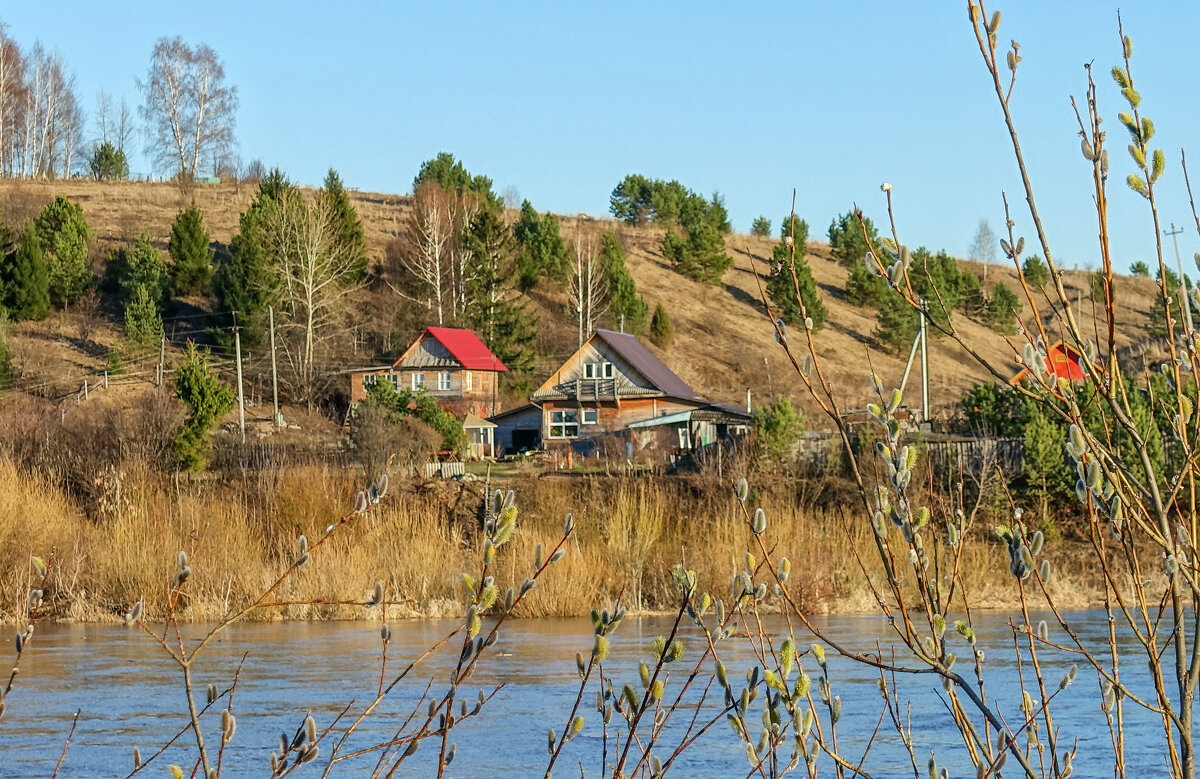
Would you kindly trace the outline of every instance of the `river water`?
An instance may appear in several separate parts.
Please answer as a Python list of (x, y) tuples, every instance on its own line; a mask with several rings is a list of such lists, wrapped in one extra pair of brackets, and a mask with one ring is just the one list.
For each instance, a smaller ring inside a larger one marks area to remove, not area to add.
[[(134, 745), (146, 759), (187, 722), (180, 672), (159, 646), (137, 630), (107, 625), (43, 625), (29, 648), (0, 728), (0, 777), (50, 776), (77, 708), (81, 713), (60, 777), (122, 777), (131, 771)], [(244, 624), (230, 629), (206, 654), (195, 674), (201, 700), (206, 683), (228, 687), (238, 662), (247, 655), (235, 698), (239, 729), (225, 757), (226, 776), (267, 776), (269, 756), (282, 731), (293, 733), (309, 709), (322, 729), (353, 699), (352, 714), (374, 696), (379, 679), (380, 641), (377, 622), (311, 623)], [(578, 687), (574, 653), (591, 649), (591, 626), (587, 620), (532, 620), (511, 622), (462, 693), (473, 703), (477, 689), (506, 684), (476, 718), (465, 720), (451, 732), (459, 750), (448, 774), (457, 777), (541, 777), (546, 764), (546, 731), (552, 727), (561, 732)], [(1111, 776), (1111, 748), (1094, 673), (1081, 668), (1077, 681), (1057, 698), (1053, 707), (1063, 749), (1079, 741), (1075, 776)], [(901, 701), (911, 702), (916, 754), (922, 777), (931, 749), (954, 776), (973, 775), (936, 681), (928, 676), (901, 679)], [(843, 697), (842, 749), (857, 761), (882, 711), (875, 672), (831, 659), (834, 692)], [(441, 692), (458, 656), (456, 647), (430, 657), (391, 695), (354, 738), (354, 747), (389, 739), (431, 679)], [(1012, 723), (1020, 719), (1012, 634), (1002, 613), (977, 617), (978, 644), (987, 652), (988, 691)], [(744, 748), (721, 722), (676, 762), (674, 775), (686, 777), (742, 777), (749, 771)], [(614, 637), (607, 669), (617, 685), (638, 680), (636, 661), (649, 658), (652, 639), (670, 630), (670, 619), (628, 618)], [(1164, 772), (1164, 750), (1158, 719), (1127, 704), (1127, 762), (1149, 777)], [(600, 776), (601, 729), (590, 689), (584, 700), (585, 730), (566, 747), (555, 774)], [(394, 622), (388, 668), (399, 669), (455, 627), (452, 620)], [(878, 617), (851, 616), (823, 618), (821, 628), (849, 646), (866, 651), (889, 642), (888, 626)], [(908, 756), (885, 723), (864, 765), (875, 777), (912, 776)], [(721, 645), (735, 687), (754, 662), (743, 640)], [(1108, 627), (1100, 611), (1068, 615), (1077, 631), (1101, 643)], [(437, 754), (434, 740), (427, 740), (399, 775), (427, 776)], [(195, 749), (173, 748), (140, 775), (165, 776), (168, 761), (192, 767)], [(1144, 661), (1130, 654), (1122, 669), (1131, 686), (1149, 695)], [(1048, 683), (1055, 686), (1070, 663), (1069, 657), (1043, 657)], [(693, 627), (683, 631), (690, 652), (675, 671), (681, 675), (702, 646)], [(338, 776), (368, 776), (376, 760), (341, 765)], [(217, 738), (219, 715), (205, 715), (210, 739)], [(306, 766), (298, 775), (319, 775), (328, 747), (315, 765)], [(753, 724), (761, 717), (761, 698), (751, 707)], [(204, 634), (198, 625), (187, 629), (187, 641)], [(767, 628), (781, 631), (783, 623), (774, 619)], [(705, 704), (715, 714), (719, 697)], [(806, 671), (815, 672), (813, 660), (806, 657)]]

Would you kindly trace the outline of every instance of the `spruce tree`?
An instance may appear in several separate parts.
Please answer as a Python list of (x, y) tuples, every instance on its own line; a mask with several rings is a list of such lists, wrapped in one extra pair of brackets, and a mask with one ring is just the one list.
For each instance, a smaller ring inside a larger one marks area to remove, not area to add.
[(34, 222), (36, 231), (48, 267), (51, 303), (58, 308), (65, 307), (80, 297), (93, 280), (93, 273), (88, 260), (89, 242), (94, 236), (79, 205), (58, 196), (46, 206)]
[(617, 235), (608, 231), (602, 236), (599, 254), (600, 265), (606, 275), (610, 298), (610, 306), (607, 314), (619, 327), (623, 319), (625, 333), (642, 334), (647, 326), (648, 307), (643, 297), (638, 294), (635, 281), (627, 269), (625, 252)]
[[(253, 206), (239, 217), (239, 231), (232, 240), (222, 262), (218, 265), (213, 281), (213, 289), (221, 313), (235, 311), (243, 345), (258, 345), (265, 337), (266, 313), (274, 294), (274, 278), (263, 244), (261, 207)], [(224, 328), (217, 331), (219, 340), (232, 340)]]
[(159, 343), (164, 335), (162, 316), (156, 301), (152, 299), (149, 287), (139, 286), (132, 293), (125, 303), (124, 316), (124, 332), (126, 340), (130, 343), (140, 347), (148, 347)]
[(210, 433), (224, 415), (234, 408), (234, 394), (230, 387), (218, 377), (208, 364), (208, 354), (197, 350), (194, 344), (189, 344), (184, 360), (176, 371), (175, 390), (187, 409), (187, 417), (174, 442), (180, 465), (187, 470), (199, 471), (204, 469), (211, 446)]
[(515, 289), (516, 246), (514, 237), (495, 210), (483, 209), (469, 224), (463, 236), (464, 248), (473, 259), (472, 274), (467, 285), (469, 301), (466, 314), (467, 322), (489, 348), (510, 369), (506, 379), (510, 387), (519, 386), (532, 374), (536, 364), (536, 330), (530, 314)]
[[(790, 216), (784, 220), (781, 230), (781, 241), (773, 248), (771, 269), (766, 285), (766, 290), (780, 317), (790, 324), (799, 321), (802, 301), (807, 316), (812, 319), (814, 331), (821, 329), (827, 316), (827, 310), (819, 294), (817, 286), (805, 257), (808, 227), (804, 220), (795, 219), (795, 236), (791, 235), (792, 229), (792, 220)], [(795, 293), (798, 285), (800, 293), (799, 301)], [(793, 265), (795, 274), (793, 279)]]
[(204, 225), (202, 212), (194, 201), (189, 207), (178, 214), (172, 225), (168, 248), (173, 263), (170, 268), (170, 281), (171, 293), (176, 297), (195, 295), (207, 295), (211, 290), (214, 254), (209, 244), (211, 239)]
[(49, 270), (41, 249), (41, 243), (33, 226), (28, 225), (15, 248), (3, 258), (3, 265), (0, 269), (0, 290), (3, 294), (3, 302), (11, 317), (18, 320), (42, 320), (49, 316), (51, 309)]
[(352, 275), (355, 280), (361, 279), (367, 272), (369, 260), (364, 228), (355, 208), (351, 202), (337, 171), (331, 168), (328, 172), (320, 193), (332, 212), (337, 243), (354, 258), (352, 262), (353, 268)]
[(167, 266), (161, 254), (155, 246), (149, 233), (143, 232), (135, 244), (126, 253), (126, 266), (119, 282), (122, 293), (128, 298), (132, 298), (139, 290), (146, 291), (146, 298), (158, 306), (166, 302), (169, 283)]
[(668, 314), (664, 306), (658, 302), (654, 310), (650, 325), (651, 341), (664, 350), (669, 349), (674, 337), (674, 330)]

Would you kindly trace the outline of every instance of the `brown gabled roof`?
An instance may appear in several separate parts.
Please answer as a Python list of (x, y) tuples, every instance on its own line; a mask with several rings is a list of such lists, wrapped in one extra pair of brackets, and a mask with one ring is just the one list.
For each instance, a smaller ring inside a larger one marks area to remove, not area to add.
[(624, 360), (647, 379), (653, 386), (662, 392), (664, 396), (686, 400), (706, 401), (633, 335), (598, 328), (595, 332), (595, 337), (600, 338)]

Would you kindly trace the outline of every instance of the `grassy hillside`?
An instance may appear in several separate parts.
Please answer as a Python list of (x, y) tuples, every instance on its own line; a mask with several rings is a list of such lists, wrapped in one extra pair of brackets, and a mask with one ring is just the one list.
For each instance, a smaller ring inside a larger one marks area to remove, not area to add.
[[(663, 359), (701, 392), (721, 401), (742, 403), (748, 388), (760, 400), (779, 394), (799, 395), (796, 382), (762, 312), (754, 271), (765, 274), (773, 240), (734, 234), (726, 242), (735, 262), (719, 287), (701, 285), (673, 273), (658, 253), (662, 231), (607, 222), (603, 226), (618, 231), (626, 248), (630, 270), (651, 307), (661, 302), (671, 315), (677, 338)], [(97, 263), (111, 245), (131, 242), (147, 230), (164, 251), (172, 219), (187, 202), (171, 184), (77, 181), (0, 181), (0, 213), (10, 226), (32, 217), (52, 198), (60, 195), (79, 203), (97, 236)], [(119, 339), (118, 314), (93, 303), (41, 323), (22, 323), (14, 329), (14, 350), (23, 371), (17, 386), (51, 397), (78, 390), (84, 378), (102, 372), (106, 350)], [(817, 343), (827, 371), (848, 406), (865, 401), (869, 364), (889, 382), (899, 382), (906, 355), (890, 355), (874, 340), (875, 311), (849, 305), (842, 295), (847, 271), (829, 259), (829, 246), (812, 241), (807, 249), (810, 265), (830, 312)], [(398, 298), (382, 279), (359, 299), (359, 351), (344, 357), (346, 366), (375, 364), (396, 354), (424, 323), (418, 308)], [(936, 410), (950, 409), (970, 384), (989, 376), (948, 339), (931, 339), (931, 400)], [(371, 256), (382, 264), (390, 243), (401, 232), (411, 203), (403, 196), (356, 192), (350, 194), (364, 223)], [(575, 326), (564, 317), (565, 295), (547, 287), (532, 291), (533, 311), (540, 319), (541, 346), (546, 355), (538, 367), (546, 375), (575, 347)], [(198, 187), (194, 194), (214, 241), (227, 243), (236, 230), (238, 215), (254, 196), (254, 186), (216, 185)], [(1121, 277), (1116, 284), (1122, 348), (1141, 354), (1144, 329), (1157, 287), (1150, 279)], [(1008, 339), (962, 317), (959, 326), (980, 353), (1008, 374), (1017, 371)], [(166, 327), (178, 343), (202, 329), (203, 301)], [(1073, 296), (1080, 296), (1085, 320), (1094, 313), (1086, 291), (1087, 273), (1066, 271), (1064, 279)], [(990, 267), (985, 289), (1002, 280), (1016, 289), (1016, 274), (1005, 266)], [(597, 221), (584, 216), (563, 218), (563, 233), (568, 243), (583, 221), (593, 226)], [(158, 354), (135, 355), (130, 372), (153, 371)], [(825, 216), (810, 215), (814, 233), (822, 233)], [(251, 368), (263, 368), (265, 355), (250, 355)], [(910, 396), (917, 386), (915, 372)]]

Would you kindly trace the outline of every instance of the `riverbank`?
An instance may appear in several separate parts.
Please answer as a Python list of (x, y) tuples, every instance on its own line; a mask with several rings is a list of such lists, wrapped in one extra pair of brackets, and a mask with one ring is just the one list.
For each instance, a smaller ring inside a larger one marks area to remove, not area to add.
[[(179, 616), (188, 621), (213, 621), (250, 602), (269, 587), (295, 556), (297, 536), (319, 539), (333, 520), (349, 511), (360, 482), (352, 471), (324, 465), (289, 466), (189, 484), (134, 465), (113, 476), (104, 509), (88, 517), (60, 490), (0, 460), (0, 620), (20, 620), (31, 579), (30, 554), (50, 561), (45, 619), (110, 623), (119, 619), (133, 601), (144, 599), (149, 617), (161, 616), (179, 550), (188, 551), (192, 576)], [(579, 617), (620, 595), (634, 612), (657, 613), (674, 607), (670, 569), (678, 561), (697, 571), (701, 588), (723, 597), (751, 546), (751, 537), (729, 488), (711, 478), (598, 478), (564, 480), (527, 478), (511, 482), (521, 514), (516, 533), (500, 554), (493, 572), (502, 590), (530, 573), (536, 547), (552, 548), (560, 536), (563, 517), (572, 511), (577, 525), (563, 561), (549, 570), (520, 608), (519, 617)], [(379, 618), (362, 607), (376, 581), (384, 581), (390, 601), (386, 618), (461, 616), (465, 609), (460, 574), (476, 569), (482, 482), (395, 482), (379, 508), (340, 529), (270, 600), (284, 604), (252, 612), (250, 620), (317, 620)], [(854, 507), (809, 509), (791, 488), (774, 487), (753, 498), (769, 516), (768, 544), (775, 557), (787, 556), (793, 565), (789, 585), (811, 613), (858, 613), (877, 609), (860, 558), (871, 572), (879, 567), (869, 524)], [(991, 519), (981, 516), (963, 542), (964, 584), (973, 608), (1005, 608), (1018, 603), (1004, 549), (993, 540)], [(1049, 552), (1056, 566), (1051, 592), (1063, 609), (1097, 606), (1102, 591), (1081, 543), (1056, 542)]]

